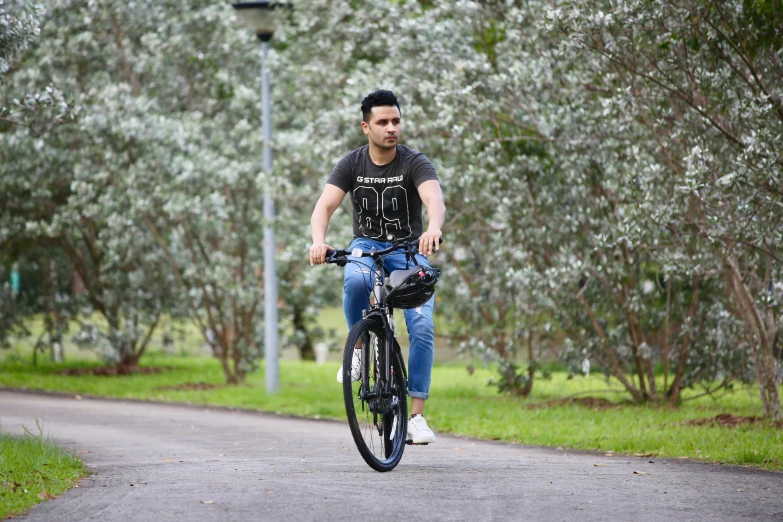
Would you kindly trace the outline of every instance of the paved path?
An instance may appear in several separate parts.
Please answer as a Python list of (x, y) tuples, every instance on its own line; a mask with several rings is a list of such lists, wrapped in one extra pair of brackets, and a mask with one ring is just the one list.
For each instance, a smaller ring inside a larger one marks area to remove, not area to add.
[(367, 467), (356, 450), (346, 423), (294, 419), (268, 414), (163, 404), (82, 399), (0, 391), (0, 430), (22, 433), (22, 426), (35, 429), (35, 419), (43, 419), (45, 432), (63, 447), (75, 450), (94, 474), (72, 490), (51, 501), (40, 504), (20, 519), (27, 521), (217, 521), (404, 520), (408, 521), (467, 520), (783, 520), (783, 474), (679, 460), (633, 458), (543, 449), (439, 436), (437, 445), (408, 447), (397, 470), (380, 474)]

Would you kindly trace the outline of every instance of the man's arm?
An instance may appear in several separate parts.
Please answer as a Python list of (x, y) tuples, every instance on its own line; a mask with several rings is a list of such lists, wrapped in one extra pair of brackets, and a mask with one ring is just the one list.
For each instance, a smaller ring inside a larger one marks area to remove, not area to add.
[(445, 216), (446, 210), (443, 199), (441, 188), (437, 180), (428, 180), (420, 184), (418, 188), (418, 192), (421, 199), (427, 210), (429, 224), (427, 230), (421, 235), (419, 243), (419, 252), (424, 255), (429, 255), (434, 251), (439, 250), (439, 240), (442, 235), (442, 227), (445, 221)]
[(312, 245), (310, 249), (310, 260), (311, 266), (325, 263), (326, 251), (334, 248), (325, 243), (325, 237), (330, 219), (332, 215), (342, 202), (347, 192), (334, 185), (327, 183), (322, 194), (315, 206), (311, 219), (311, 229)]

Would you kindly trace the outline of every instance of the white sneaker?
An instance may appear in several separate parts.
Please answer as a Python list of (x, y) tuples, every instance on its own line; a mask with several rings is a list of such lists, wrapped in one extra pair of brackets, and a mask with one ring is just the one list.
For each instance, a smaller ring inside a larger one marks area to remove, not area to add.
[(423, 416), (418, 415), (408, 421), (407, 432), (407, 441), (409, 441), (413, 444), (428, 444), (436, 442), (436, 438), (434, 433), (428, 426), (426, 421)]
[[(361, 350), (354, 350), (352, 358), (352, 369), (351, 374), (353, 382), (358, 382), (361, 378)], [(341, 366), (337, 373), (336, 378), (339, 383), (343, 383), (343, 366)]]

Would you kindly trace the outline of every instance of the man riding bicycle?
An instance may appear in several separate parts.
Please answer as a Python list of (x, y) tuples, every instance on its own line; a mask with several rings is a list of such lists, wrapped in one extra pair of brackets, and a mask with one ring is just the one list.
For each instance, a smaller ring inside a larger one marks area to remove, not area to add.
[[(445, 217), (445, 205), (435, 168), (424, 154), (400, 144), (401, 112), (397, 98), (391, 91), (378, 90), (365, 97), (361, 105), (363, 119), (361, 127), (369, 143), (348, 153), (332, 169), (323, 192), (315, 206), (311, 219), (312, 245), (310, 249), (310, 265), (324, 264), (327, 250), (335, 250), (325, 242), (329, 219), (350, 192), (353, 209), (353, 226), (354, 238), (348, 249), (379, 250), (391, 246), (394, 241), (419, 239), (419, 252), (414, 262), (429, 267), (426, 256), (438, 249)], [(411, 402), (411, 417), (408, 423), (408, 439), (414, 444), (433, 444), (436, 438), (423, 416), (429, 388), (434, 357), (433, 297), (422, 307), (404, 310), (410, 341), (408, 385)], [(349, 263), (344, 268), (344, 311), (349, 329), (362, 318), (362, 311), (368, 308), (372, 282), (370, 267)], [(384, 268), (389, 272), (407, 268), (408, 264), (404, 254), (400, 252), (384, 258)], [(361, 365), (357, 349), (354, 353), (351, 375), (354, 380), (360, 380)], [(423, 232), (422, 205), (427, 208), (428, 228)], [(342, 369), (336, 374), (342, 383)]]

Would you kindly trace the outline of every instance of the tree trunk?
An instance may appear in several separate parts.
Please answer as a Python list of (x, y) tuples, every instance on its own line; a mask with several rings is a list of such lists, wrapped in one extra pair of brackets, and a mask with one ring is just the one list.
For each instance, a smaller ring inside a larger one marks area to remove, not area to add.
[(756, 307), (755, 300), (743, 279), (738, 267), (738, 260), (735, 254), (723, 257), (724, 271), (728, 284), (730, 294), (734, 297), (737, 303), (737, 310), (753, 345), (756, 371), (762, 403), (765, 411), (765, 416), (774, 421), (783, 420), (783, 412), (780, 401), (778, 377), (776, 371), (772, 344), (775, 331), (774, 318), (768, 317), (767, 325), (765, 325), (760, 312)]
[(671, 302), (672, 281), (672, 277), (670, 274), (667, 281), (665, 318), (664, 327), (664, 341), (662, 357), (664, 377), (664, 394), (667, 393), (668, 388), (669, 366), (669, 326)]
[(641, 403), (646, 401), (647, 397), (637, 388), (628, 379), (625, 372), (621, 366), (614, 353), (613, 349), (603, 328), (600, 324), (592, 308), (582, 295), (578, 294), (576, 297), (583, 305), (593, 327), (595, 331), (601, 340), (606, 358), (609, 361), (612, 375), (620, 381), (628, 392), (630, 393), (635, 401)]
[(531, 327), (528, 332), (528, 378), (523, 388), (519, 391), (519, 395), (526, 398), (528, 397), (532, 390), (534, 382), (535, 371), (537, 368), (537, 359), (535, 351), (535, 341), (533, 329)]
[[(223, 368), (226, 381), (227, 384), (237, 384), (241, 381), (235, 370), (236, 366), (235, 355), (232, 351), (233, 341), (233, 330), (230, 325), (220, 324), (221, 328), (215, 332), (216, 334), (219, 350), (217, 355)], [(232, 362), (235, 362), (232, 369)]]
[(700, 279), (697, 275), (694, 280), (694, 285), (687, 317), (687, 330), (683, 338), (680, 354), (678, 360), (675, 376), (671, 387), (667, 392), (670, 404), (675, 405), (679, 400), (686, 362), (691, 339), (690, 329), (693, 328), (693, 323), (699, 300), (699, 287)]
[(302, 334), (302, 340), (299, 345), (300, 356), (301, 360), (307, 360), (312, 361), (316, 360), (314, 347), (309, 330), (308, 330), (304, 319), (304, 315), (301, 308), (295, 305), (293, 308), (293, 325), (295, 329), (295, 332)]
[(130, 349), (122, 349), (120, 352), (120, 359), (115, 366), (118, 373), (124, 375), (129, 374), (138, 369), (139, 356), (131, 346)]

